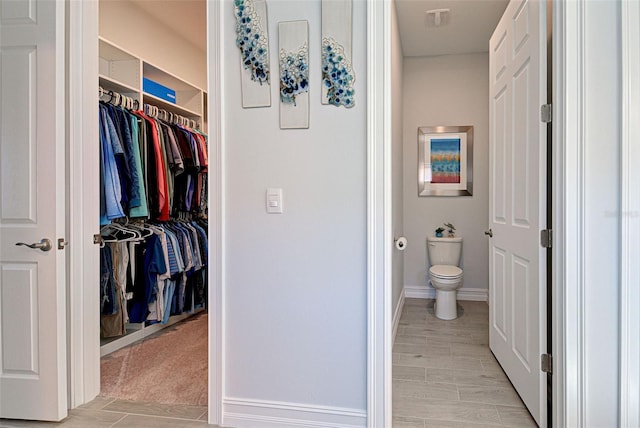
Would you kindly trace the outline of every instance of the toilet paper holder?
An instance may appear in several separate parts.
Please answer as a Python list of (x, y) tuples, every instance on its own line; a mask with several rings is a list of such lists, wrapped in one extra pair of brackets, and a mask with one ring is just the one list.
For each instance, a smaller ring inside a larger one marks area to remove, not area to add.
[(403, 251), (406, 247), (408, 242), (406, 238), (404, 237), (400, 237), (398, 238), (394, 238), (394, 242), (395, 246), (398, 250)]

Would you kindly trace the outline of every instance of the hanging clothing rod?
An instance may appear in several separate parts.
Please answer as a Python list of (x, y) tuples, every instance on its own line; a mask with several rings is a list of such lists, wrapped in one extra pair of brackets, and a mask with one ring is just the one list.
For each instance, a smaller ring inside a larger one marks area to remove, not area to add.
[(150, 104), (144, 104), (144, 112), (149, 116), (166, 121), (167, 122), (184, 126), (194, 129), (199, 129), (199, 122), (197, 121), (166, 110)]
[[(144, 104), (144, 113), (152, 117), (163, 120), (170, 123), (180, 125), (194, 129), (199, 129), (200, 125), (198, 121), (185, 117), (150, 104)], [(101, 101), (103, 97), (109, 96), (109, 100), (103, 100), (105, 102), (131, 110), (139, 110), (140, 102), (136, 99), (132, 98), (111, 90), (106, 90), (99, 85), (99, 97)]]
[(138, 109), (140, 104), (138, 100), (124, 95), (119, 93), (112, 90), (106, 90), (99, 85), (99, 97), (102, 101), (102, 97), (109, 96), (109, 99), (105, 101), (105, 102), (124, 108), (131, 110)]

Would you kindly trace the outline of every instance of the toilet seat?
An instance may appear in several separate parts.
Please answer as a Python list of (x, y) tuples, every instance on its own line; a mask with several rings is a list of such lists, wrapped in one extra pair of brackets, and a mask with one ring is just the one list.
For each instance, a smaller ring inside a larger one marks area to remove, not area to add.
[(463, 275), (463, 271), (459, 267), (450, 265), (434, 265), (429, 269), (429, 273), (432, 278), (448, 280), (457, 279), (461, 278)]

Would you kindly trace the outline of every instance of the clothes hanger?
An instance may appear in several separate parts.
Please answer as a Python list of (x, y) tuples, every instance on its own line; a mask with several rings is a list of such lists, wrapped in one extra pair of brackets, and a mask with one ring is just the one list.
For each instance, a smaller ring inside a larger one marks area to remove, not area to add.
[(110, 103), (113, 98), (113, 91), (109, 90), (108, 92), (104, 94), (105, 96), (108, 95), (110, 99), (105, 102)]
[(145, 238), (150, 236), (154, 233), (153, 229), (150, 228), (145, 225), (145, 223), (141, 222), (139, 223), (132, 223), (128, 225), (128, 226), (137, 230), (140, 234), (140, 238)]
[[(114, 222), (104, 226), (101, 230), (101, 235), (103, 232), (108, 233), (114, 231), (112, 235), (114, 239), (108, 239), (104, 242), (126, 242), (131, 241), (142, 240), (142, 235), (139, 231), (126, 226), (126, 224), (123, 224)], [(125, 237), (118, 237), (116, 233), (121, 232), (125, 234)]]
[[(117, 229), (113, 231), (109, 226), (111, 225), (107, 225), (102, 228), (100, 232), (102, 239), (102, 243), (115, 242), (122, 242), (136, 238), (137, 238), (137, 234), (128, 231), (118, 230)], [(117, 235), (118, 232), (122, 232), (130, 235), (120, 239)]]

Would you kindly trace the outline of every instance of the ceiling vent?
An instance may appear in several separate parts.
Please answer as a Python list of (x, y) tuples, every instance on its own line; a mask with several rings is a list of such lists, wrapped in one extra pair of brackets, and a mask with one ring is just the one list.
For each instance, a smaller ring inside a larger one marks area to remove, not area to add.
[(450, 9), (435, 9), (426, 11), (426, 27), (438, 27), (448, 25), (450, 20)]

